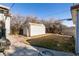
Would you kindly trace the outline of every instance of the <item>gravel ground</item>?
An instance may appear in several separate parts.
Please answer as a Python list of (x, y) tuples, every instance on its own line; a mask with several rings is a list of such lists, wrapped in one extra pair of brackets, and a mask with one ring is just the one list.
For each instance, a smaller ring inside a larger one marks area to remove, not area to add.
[[(75, 54), (72, 53), (64, 52), (52, 50), (39, 47), (31, 46), (32, 45), (27, 45), (22, 42), (22, 38), (20, 37), (13, 36), (9, 36), (9, 41), (10, 39), (11, 43), (10, 49), (5, 51), (5, 55), (8, 56), (73, 56)], [(0, 55), (2, 55), (1, 53)]]

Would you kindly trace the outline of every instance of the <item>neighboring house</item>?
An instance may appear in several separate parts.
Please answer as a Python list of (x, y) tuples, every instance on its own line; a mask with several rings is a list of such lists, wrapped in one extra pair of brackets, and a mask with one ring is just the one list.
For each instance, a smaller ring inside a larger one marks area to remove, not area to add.
[(11, 17), (9, 13), (9, 8), (5, 6), (1, 5), (0, 6), (0, 21), (3, 21), (5, 25), (6, 35), (9, 35), (10, 33), (10, 19)]
[(24, 25), (23, 28), (23, 35), (28, 36), (33, 36), (38, 35), (45, 34), (45, 26), (43, 24), (33, 23), (28, 23)]
[(75, 4), (71, 7), (72, 17), (73, 22), (76, 26), (75, 33), (75, 39), (76, 37), (75, 42), (75, 50), (76, 54), (78, 54), (79, 56), (79, 4), (77, 4), (79, 3)]

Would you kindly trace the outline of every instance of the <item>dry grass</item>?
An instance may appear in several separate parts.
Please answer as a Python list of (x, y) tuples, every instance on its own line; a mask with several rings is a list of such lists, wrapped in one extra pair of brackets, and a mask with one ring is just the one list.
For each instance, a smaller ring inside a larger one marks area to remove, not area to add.
[(51, 49), (59, 50), (63, 51), (74, 52), (74, 38), (71, 36), (64, 35), (54, 34), (49, 33), (49, 34), (40, 35), (31, 37), (27, 37), (27, 40), (24, 42), (28, 42), (32, 45), (39, 46)]

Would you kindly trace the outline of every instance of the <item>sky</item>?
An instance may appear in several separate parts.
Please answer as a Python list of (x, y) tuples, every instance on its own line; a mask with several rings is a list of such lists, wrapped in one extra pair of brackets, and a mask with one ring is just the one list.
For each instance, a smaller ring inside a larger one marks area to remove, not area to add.
[[(22, 3), (14, 3), (16, 4), (12, 7), (11, 12), (14, 14), (29, 15), (33, 15), (41, 18), (51, 18), (64, 19), (71, 18), (70, 6), (71, 8), (72, 4), (70, 3), (35, 3), (37, 4), (33, 3), (24, 3), (26, 4)], [(12, 5), (12, 4), (13, 3), (3, 3), (5, 4), (1, 4), (9, 7)]]
[[(70, 3), (15, 3), (13, 7), (12, 7), (10, 11), (11, 11), (12, 14), (18, 14), (26, 16), (30, 16), (28, 15), (33, 16), (31, 15), (44, 19), (52, 18), (59, 19), (66, 19), (71, 18), (71, 14), (70, 7), (73, 5)], [(12, 3), (0, 3), (1, 4), (6, 6), (11, 7)], [(70, 25), (72, 25), (71, 23)]]

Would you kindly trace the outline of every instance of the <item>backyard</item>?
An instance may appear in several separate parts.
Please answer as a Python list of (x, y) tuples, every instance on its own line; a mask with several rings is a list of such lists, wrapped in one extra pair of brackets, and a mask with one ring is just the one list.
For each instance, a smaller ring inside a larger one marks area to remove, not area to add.
[(47, 33), (49, 34), (40, 35), (29, 37), (28, 37), (24, 39), (24, 43), (29, 44), (34, 46), (38, 46), (46, 48), (51, 49), (62, 51), (70, 52), (74, 52), (75, 48), (74, 44), (75, 46), (74, 42), (74, 38), (71, 36), (65, 35), (55, 34)]
[[(71, 36), (69, 36), (63, 35), (65, 36), (57, 34), (53, 34), (49, 33), (51, 34), (45, 34), (36, 36), (28, 37), (20, 35), (11, 35), (7, 38), (10, 40), (11, 44), (10, 49), (6, 50), (5, 49), (4, 55), (11, 56), (68, 56), (66, 55), (70, 56), (73, 56), (74, 54), (73, 52), (72, 54), (74, 47), (74, 45), (72, 40), (71, 40)], [(60, 39), (58, 40), (52, 40), (55, 39), (56, 39), (55, 36), (59, 36)], [(52, 36), (53, 36), (55, 37), (53, 39), (48, 39)], [(72, 41), (69, 45), (69, 42), (67, 41)], [(69, 47), (66, 47), (66, 43), (67, 45)], [(66, 39), (62, 40), (64, 38), (63, 37)], [(60, 42), (62, 41), (63, 43)]]

